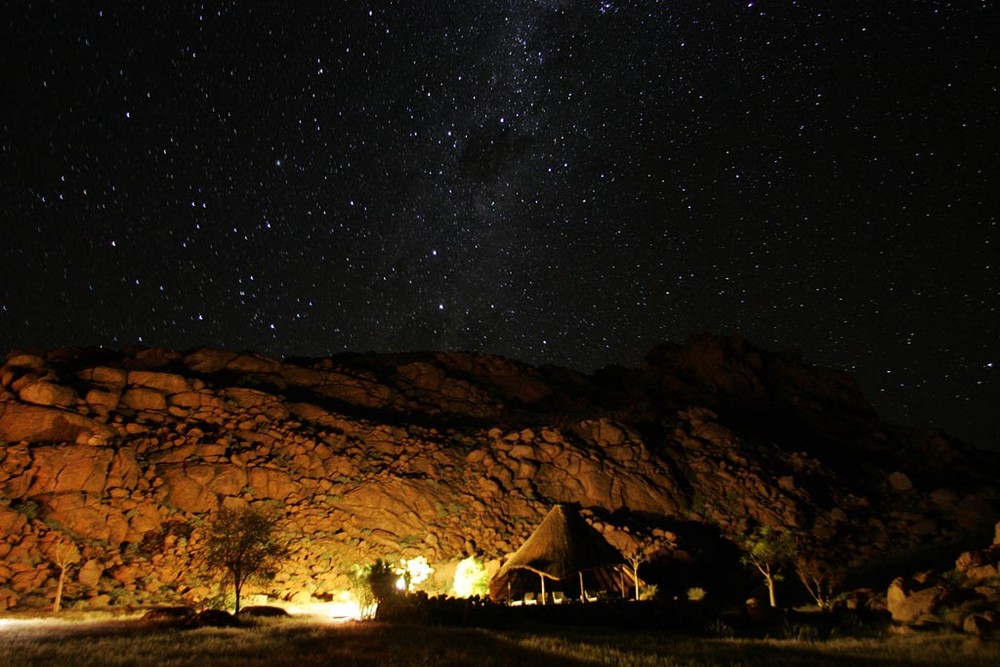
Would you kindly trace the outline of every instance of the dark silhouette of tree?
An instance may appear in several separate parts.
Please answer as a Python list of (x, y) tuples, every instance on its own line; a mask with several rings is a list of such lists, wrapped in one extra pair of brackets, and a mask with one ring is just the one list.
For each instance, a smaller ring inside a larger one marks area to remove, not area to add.
[(208, 525), (206, 539), (206, 561), (210, 567), (227, 572), (234, 586), (236, 615), (240, 610), (241, 591), (248, 581), (266, 578), (289, 553), (288, 545), (279, 537), (278, 518), (275, 513), (259, 508), (249, 506), (241, 509), (221, 508)]
[(390, 563), (378, 558), (374, 563), (364, 566), (355, 565), (351, 569), (349, 576), (353, 590), (358, 601), (361, 618), (371, 618), (375, 617), (378, 607), (392, 604), (402, 593), (397, 588), (398, 575)]
[(368, 574), (368, 580), (370, 588), (375, 599), (379, 603), (385, 603), (393, 599), (398, 596), (399, 592), (396, 585), (399, 578), (389, 563), (378, 558), (370, 567)]

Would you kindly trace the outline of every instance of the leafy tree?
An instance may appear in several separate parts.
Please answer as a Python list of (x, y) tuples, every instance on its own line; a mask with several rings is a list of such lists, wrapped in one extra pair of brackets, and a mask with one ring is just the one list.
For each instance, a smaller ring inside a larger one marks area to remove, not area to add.
[(260, 508), (247, 506), (241, 509), (221, 508), (207, 526), (206, 544), (207, 550), (205, 557), (209, 567), (227, 572), (234, 586), (236, 615), (240, 610), (241, 591), (248, 581), (266, 578), (289, 553), (288, 545), (280, 539), (278, 528), (278, 518), (274, 513)]
[(371, 566), (367, 566), (353, 565), (348, 576), (351, 584), (351, 589), (357, 599), (360, 617), (364, 619), (374, 618), (377, 602), (370, 584)]
[(489, 574), (483, 564), (472, 555), (457, 563), (453, 587), (457, 597), (466, 598), (474, 596), (485, 597), (489, 591)]
[(774, 529), (767, 526), (758, 526), (740, 537), (740, 546), (744, 554), (743, 562), (754, 566), (763, 576), (768, 589), (770, 607), (777, 607), (775, 584), (780, 578), (780, 573), (782, 569), (792, 558), (795, 552), (795, 546), (791, 533)]

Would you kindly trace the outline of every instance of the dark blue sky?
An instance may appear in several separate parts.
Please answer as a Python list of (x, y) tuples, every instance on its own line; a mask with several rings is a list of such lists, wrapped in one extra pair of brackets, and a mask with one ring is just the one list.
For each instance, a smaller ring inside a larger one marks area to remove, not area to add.
[(986, 446), (1000, 442), (998, 223), (997, 195), (998, 53), (988, 28), (996, 12), (989, 3), (509, 1), (491, 2), (343, 2), (324, 8), (288, 3), (30, 3), (6, 10), (2, 136), (4, 242), (0, 248), (0, 348), (65, 345), (219, 347), (315, 357), (348, 350), (470, 349), (590, 371), (612, 362), (634, 367), (654, 344), (703, 331), (735, 333), (769, 349), (800, 348), (808, 362), (849, 370), (886, 419), (934, 426)]

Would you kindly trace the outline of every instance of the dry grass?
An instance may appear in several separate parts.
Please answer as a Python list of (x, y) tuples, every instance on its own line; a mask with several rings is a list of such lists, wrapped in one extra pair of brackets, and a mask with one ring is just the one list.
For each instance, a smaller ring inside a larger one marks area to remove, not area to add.
[(986, 643), (957, 634), (897, 636), (875, 639), (842, 638), (823, 641), (806, 641), (795, 639), (725, 639), (643, 633), (639, 634), (585, 633), (575, 630), (559, 635), (523, 635), (519, 640), (520, 645), (542, 649), (593, 664), (645, 667), (694, 667), (716, 665), (787, 665), (791, 666), (896, 665), (927, 665), (991, 667), (1000, 664), (1000, 644)]
[(163, 667), (185, 665), (226, 666), (395, 665), (580, 665), (581, 661), (554, 656), (545, 648), (536, 648), (478, 630), (367, 623), (331, 623), (321, 619), (297, 618), (254, 623), (252, 627), (184, 629), (134, 620), (67, 622), (18, 622), (0, 627), (0, 664), (11, 667), (61, 665), (79, 667), (154, 664)]
[(133, 618), (65, 621), (0, 619), (0, 664), (12, 666), (70, 665), (76, 667), (152, 664), (165, 667), (180, 665), (218, 666), (403, 665), (615, 665), (658, 666), (745, 665), (922, 665), (991, 666), (1000, 664), (1000, 645), (975, 641), (959, 635), (892, 636), (882, 639), (839, 639), (819, 642), (765, 639), (713, 639), (644, 632), (601, 632), (579, 628), (547, 628), (539, 632), (512, 632), (374, 623), (335, 624), (319, 618), (298, 617), (288, 620), (273, 620), (238, 629), (182, 629), (146, 623)]

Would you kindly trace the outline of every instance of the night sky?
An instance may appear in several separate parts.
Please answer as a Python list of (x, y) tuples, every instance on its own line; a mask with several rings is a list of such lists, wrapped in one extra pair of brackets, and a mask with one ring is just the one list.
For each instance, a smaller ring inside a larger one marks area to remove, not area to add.
[(0, 352), (28, 346), (88, 345), (245, 348), (274, 356), (323, 356), (342, 351), (464, 349), (591, 371), (611, 363), (634, 367), (654, 344), (704, 331), (738, 334), (767, 349), (799, 348), (808, 362), (848, 370), (887, 420), (938, 427), (980, 445), (1000, 446), (1000, 280), (998, 276), (998, 148), (1000, 61), (993, 2), (780, 2), (575, 0), (93, 3), (68, 1), (7, 3), (3, 11), (0, 249)]

